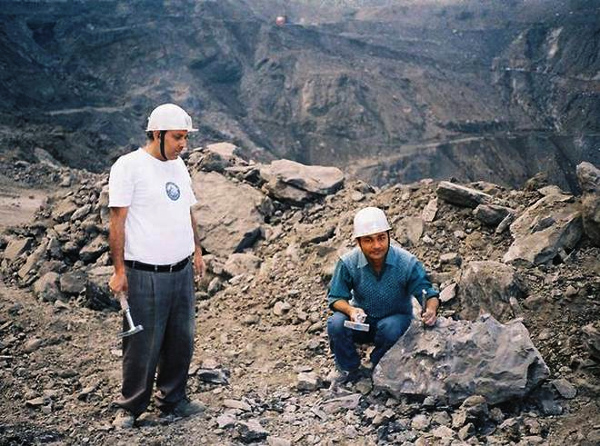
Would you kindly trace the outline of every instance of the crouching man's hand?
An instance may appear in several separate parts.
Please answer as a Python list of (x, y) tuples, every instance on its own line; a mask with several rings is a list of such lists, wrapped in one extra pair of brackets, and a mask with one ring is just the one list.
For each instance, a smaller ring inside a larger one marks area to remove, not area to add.
[(366, 319), (367, 315), (366, 314), (362, 308), (353, 307), (350, 311), (350, 319), (355, 322), (359, 322), (363, 324)]
[(422, 320), (425, 325), (429, 326), (433, 326), (437, 319), (437, 310), (439, 306), (439, 300), (436, 298), (431, 298), (426, 301), (425, 310), (422, 314)]

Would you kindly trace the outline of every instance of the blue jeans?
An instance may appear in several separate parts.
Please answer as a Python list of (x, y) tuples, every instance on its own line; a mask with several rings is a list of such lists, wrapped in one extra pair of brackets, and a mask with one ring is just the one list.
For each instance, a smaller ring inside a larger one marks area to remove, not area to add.
[(349, 371), (357, 369), (360, 365), (360, 358), (356, 350), (355, 343), (374, 343), (375, 347), (370, 356), (371, 363), (375, 366), (385, 354), (407, 330), (412, 320), (412, 315), (402, 314), (395, 314), (379, 319), (372, 318), (368, 316), (366, 321), (370, 326), (369, 332), (363, 332), (344, 327), (344, 321), (349, 320), (348, 316), (343, 313), (336, 311), (328, 320), (327, 328), (331, 350), (334, 355), (336, 363), (339, 369)]
[[(192, 265), (190, 261), (182, 270), (175, 272), (149, 272), (127, 268), (128, 288), (128, 300), (134, 324), (143, 326), (143, 331), (123, 339), (123, 381), (121, 398), (115, 403), (137, 416), (144, 412), (149, 404), (156, 375), (156, 384), (158, 391), (156, 397), (156, 406), (162, 410), (169, 410), (185, 397), (189, 366), (192, 358), (194, 342), (195, 320), (195, 300)], [(123, 324), (124, 330), (129, 328), (124, 317)]]

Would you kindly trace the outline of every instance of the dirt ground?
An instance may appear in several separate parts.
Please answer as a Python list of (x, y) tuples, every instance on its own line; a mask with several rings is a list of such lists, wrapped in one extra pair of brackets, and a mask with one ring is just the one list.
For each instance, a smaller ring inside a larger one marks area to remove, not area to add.
[(30, 221), (34, 213), (40, 206), (50, 192), (49, 190), (25, 188), (15, 185), (13, 181), (0, 174), (0, 233), (9, 226), (13, 226)]

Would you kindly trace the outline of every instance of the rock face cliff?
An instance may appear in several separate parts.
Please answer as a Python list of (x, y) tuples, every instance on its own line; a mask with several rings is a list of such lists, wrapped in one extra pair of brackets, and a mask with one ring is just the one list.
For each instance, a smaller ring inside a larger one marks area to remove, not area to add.
[[(9, 156), (35, 160), (33, 149), (42, 148), (67, 165), (102, 171), (117, 155), (141, 143), (146, 116), (157, 103), (171, 101), (186, 107), (202, 129), (196, 143), (228, 140), (242, 147), (247, 156), (265, 161), (282, 157), (310, 164), (335, 165), (377, 186), (427, 177), (441, 179), (453, 176), (463, 180), (483, 179), (514, 186), (543, 170), (565, 189), (575, 189), (574, 166), (584, 159), (598, 164), (600, 72), (598, 6), (594, 1), (546, 2), (511, 1), (499, 7), (492, 2), (417, 2), (408, 0), (351, 2), (277, 1), (193, 1), (189, 0), (113, 2), (46, 1), (30, 2), (6, 0), (0, 13), (0, 117), (0, 150)], [(285, 26), (276, 26), (274, 19), (279, 14), (287, 17)]]

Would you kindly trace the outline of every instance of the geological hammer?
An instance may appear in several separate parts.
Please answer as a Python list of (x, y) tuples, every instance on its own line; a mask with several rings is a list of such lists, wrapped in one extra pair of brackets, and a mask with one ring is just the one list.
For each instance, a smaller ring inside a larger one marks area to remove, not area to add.
[(135, 326), (132, 319), (129, 306), (127, 300), (125, 293), (119, 293), (119, 299), (121, 307), (124, 312), (129, 326), (128, 330), (118, 334), (118, 338), (127, 337), (133, 335), (142, 331), (143, 329), (142, 325)]

